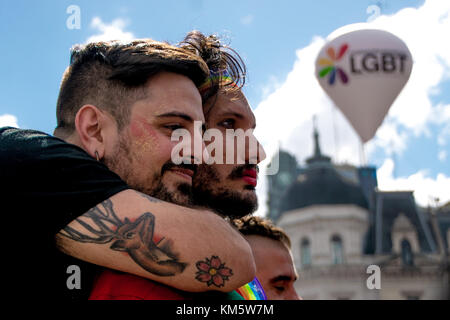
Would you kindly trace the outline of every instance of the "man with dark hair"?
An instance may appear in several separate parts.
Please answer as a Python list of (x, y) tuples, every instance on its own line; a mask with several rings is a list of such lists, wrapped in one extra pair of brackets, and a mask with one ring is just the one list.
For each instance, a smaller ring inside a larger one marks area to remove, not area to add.
[(255, 216), (247, 216), (231, 221), (245, 237), (251, 245), (257, 270), (256, 275), (264, 289), (268, 300), (298, 300), (299, 297), (294, 287), (294, 283), (298, 277), (293, 260), (291, 250), (291, 243), (289, 237), (281, 228), (277, 227), (269, 220)]
[(64, 74), (57, 106), (58, 126), (54, 137), (38, 131), (9, 128), (0, 128), (0, 174), (4, 224), (7, 231), (4, 237), (12, 242), (3, 254), (15, 264), (2, 286), (11, 296), (22, 297), (24, 291), (35, 299), (54, 299), (84, 297), (90, 292), (91, 274), (95, 264), (145, 277), (173, 287), (195, 292), (209, 290), (206, 284), (196, 279), (197, 266), (203, 259), (217, 257), (229, 270), (227, 278), (216, 290), (227, 292), (253, 279), (255, 270), (250, 247), (237, 231), (212, 212), (187, 208), (164, 202), (149, 195), (185, 205), (189, 204), (193, 176), (196, 170), (194, 149), (181, 155), (191, 163), (176, 165), (171, 162), (172, 132), (183, 127), (204, 150), (204, 145), (194, 132), (203, 130), (194, 125), (194, 120), (203, 123), (202, 101), (197, 86), (205, 80), (209, 72), (205, 62), (189, 51), (151, 40), (138, 40), (125, 44), (114, 42), (99, 42), (76, 48), (73, 52), (70, 65)]
[[(186, 113), (196, 101), (189, 101), (185, 95), (179, 96), (173, 95), (178, 91), (178, 86), (172, 84), (178, 79), (187, 80), (183, 86), (193, 83), (197, 87), (203, 82), (208, 71), (198, 58), (182, 50), (163, 43), (145, 40), (136, 40), (124, 46), (117, 42), (88, 44), (84, 47), (75, 47), (72, 52), (71, 66), (65, 71), (57, 104), (57, 127), (54, 132), (55, 136), (68, 140), (80, 139), (75, 133), (75, 122), (81, 107), (90, 105), (112, 117), (117, 127), (118, 141), (111, 145), (111, 154), (101, 155), (99, 159), (110, 169), (118, 174), (131, 188), (160, 199), (182, 205), (190, 205), (191, 178), (186, 176), (188, 183), (177, 178), (181, 175), (191, 176), (196, 169), (194, 165), (174, 166), (171, 160), (171, 148), (174, 144), (170, 139), (171, 132), (179, 128), (186, 128), (187, 123), (193, 124), (193, 120), (203, 120), (202, 115), (197, 111), (196, 118)], [(152, 108), (152, 119), (146, 114), (145, 105), (141, 102), (157, 97), (162, 102)], [(153, 83), (158, 82), (159, 88), (154, 85), (148, 91), (149, 78)], [(166, 141), (158, 141), (162, 135)], [(194, 157), (194, 153), (183, 157)], [(201, 128), (192, 128), (201, 132)], [(71, 142), (79, 145), (80, 141)], [(173, 172), (179, 174), (174, 177)]]
[[(232, 162), (227, 164), (211, 163), (203, 163), (199, 165), (193, 180), (194, 188), (194, 204), (211, 208), (217, 213), (225, 217), (239, 217), (252, 213), (257, 207), (257, 200), (255, 190), (257, 175), (257, 165), (265, 156), (264, 151), (254, 136), (255, 118), (248, 103), (240, 89), (245, 82), (245, 65), (236, 52), (230, 48), (223, 46), (217, 38), (212, 35), (208, 37), (197, 31), (189, 33), (179, 46), (192, 52), (202, 58), (207, 64), (210, 70), (210, 76), (199, 88), (205, 101), (203, 109), (206, 120), (206, 129), (213, 129), (220, 133), (225, 146), (227, 136), (226, 131), (230, 129), (246, 131), (247, 135), (247, 142), (244, 147), (240, 148), (238, 139), (232, 140), (233, 156)], [(204, 295), (200, 296), (174, 290), (144, 279), (129, 275), (108, 270), (99, 277), (90, 299), (204, 299), (209, 297)], [(198, 270), (197, 280), (206, 282), (212, 289), (220, 285), (224, 276), (220, 273), (227, 270), (213, 268), (214, 277), (204, 272), (211, 271), (210, 265), (220, 266), (221, 259), (213, 259), (208, 263), (197, 264)], [(211, 156), (226, 158), (227, 149), (223, 149), (219, 152), (215, 151)]]
[[(207, 100), (203, 107), (207, 128), (213, 128), (221, 132), (224, 138), (223, 145), (230, 145), (227, 139), (231, 133), (236, 132), (246, 136), (248, 140), (248, 147), (244, 153), (237, 152), (239, 142), (237, 138), (234, 144), (235, 154), (242, 159), (238, 162), (210, 165), (203, 163), (199, 166), (194, 178), (193, 191), (194, 202), (198, 205), (212, 209), (223, 216), (230, 217), (240, 217), (253, 213), (258, 207), (257, 198), (255, 190), (259, 169), (257, 165), (266, 155), (253, 134), (253, 130), (257, 124), (252, 111), (243, 93), (239, 90), (224, 87), (219, 89), (218, 95)], [(252, 143), (255, 147), (251, 148)]]
[[(201, 206), (207, 207), (226, 217), (239, 217), (253, 213), (258, 207), (255, 190), (259, 169), (257, 164), (265, 158), (265, 152), (252, 132), (256, 126), (256, 120), (248, 102), (241, 89), (245, 83), (246, 75), (246, 66), (236, 51), (222, 44), (214, 34), (207, 37), (197, 31), (193, 31), (186, 36), (182, 43), (183, 48), (194, 50), (201, 56), (215, 76), (211, 82), (201, 86), (200, 90), (206, 92), (211, 89), (214, 94), (206, 94), (203, 110), (206, 122), (206, 128), (218, 130), (223, 138), (222, 145), (230, 147), (229, 137), (235, 135), (236, 138), (232, 141), (233, 161), (229, 162), (226, 147), (221, 155), (219, 150), (214, 150), (214, 155), (222, 162), (210, 165), (205, 163), (200, 164), (194, 179), (193, 189), (194, 203)], [(240, 144), (244, 144), (243, 152), (239, 152)], [(222, 58), (217, 62), (218, 51)], [(211, 142), (206, 147), (213, 146)]]

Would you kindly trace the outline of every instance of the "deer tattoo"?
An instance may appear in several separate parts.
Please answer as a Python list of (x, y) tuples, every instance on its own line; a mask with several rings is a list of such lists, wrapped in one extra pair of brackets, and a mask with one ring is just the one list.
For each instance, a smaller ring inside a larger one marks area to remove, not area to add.
[(177, 257), (171, 250), (171, 242), (163, 238), (156, 243), (153, 239), (154, 234), (155, 218), (150, 212), (146, 212), (133, 222), (126, 217), (123, 222), (116, 216), (111, 200), (108, 199), (101, 203), (104, 210), (100, 210), (100, 205), (89, 210), (84, 216), (92, 221), (93, 225), (80, 218), (75, 219), (77, 222), (94, 236), (84, 234), (70, 227), (65, 227), (61, 233), (62, 235), (79, 242), (104, 244), (112, 242), (110, 248), (113, 250), (127, 252), (134, 261), (144, 269), (149, 272), (161, 276), (171, 276), (182, 272), (185, 268), (187, 264), (178, 261)]

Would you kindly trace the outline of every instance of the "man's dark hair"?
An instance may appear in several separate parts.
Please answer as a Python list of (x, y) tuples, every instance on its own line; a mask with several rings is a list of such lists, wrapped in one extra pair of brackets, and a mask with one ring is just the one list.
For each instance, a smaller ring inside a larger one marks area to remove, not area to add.
[(260, 218), (262, 217), (248, 215), (244, 217), (237, 219), (232, 220), (232, 224), (237, 227), (240, 232), (245, 235), (256, 235), (266, 237), (284, 243), (290, 250), (291, 246), (291, 242), (289, 236), (280, 228), (274, 225), (272, 221), (268, 219)]
[(205, 62), (211, 72), (211, 75), (223, 73), (225, 71), (227, 75), (231, 77), (231, 82), (225, 83), (216, 80), (217, 78), (213, 81), (211, 86), (208, 91), (202, 93), (203, 99), (205, 101), (216, 95), (216, 94), (220, 88), (230, 90), (237, 88), (242, 88), (246, 80), (246, 66), (242, 59), (235, 50), (221, 42), (217, 35), (212, 35), (206, 36), (199, 31), (195, 30), (188, 33), (182, 42), (178, 45), (183, 48), (191, 51), (201, 57)]
[(57, 104), (57, 127), (54, 134), (63, 138), (68, 136), (75, 130), (75, 117), (78, 111), (83, 105), (91, 104), (110, 113), (115, 119), (120, 130), (128, 123), (131, 105), (138, 100), (145, 98), (144, 86), (151, 77), (162, 71), (173, 72), (186, 76), (192, 80), (197, 87), (205, 81), (209, 74), (208, 67), (202, 59), (190, 51), (167, 44), (149, 39), (144, 39), (123, 43), (116, 41), (98, 42), (74, 46), (71, 51), (70, 65), (66, 70), (63, 77)]

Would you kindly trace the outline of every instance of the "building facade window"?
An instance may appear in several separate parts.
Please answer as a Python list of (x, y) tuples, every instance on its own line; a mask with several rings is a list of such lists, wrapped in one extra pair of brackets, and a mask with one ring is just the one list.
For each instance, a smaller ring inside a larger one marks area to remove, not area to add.
[(300, 251), (301, 263), (302, 267), (307, 267), (311, 265), (311, 247), (310, 242), (307, 238), (303, 238), (301, 242)]
[(406, 239), (403, 239), (401, 242), (401, 251), (402, 261), (405, 266), (412, 266), (413, 264), (413, 256), (410, 242)]
[(341, 264), (342, 264), (344, 260), (343, 257), (343, 246), (342, 242), (341, 237), (337, 235), (333, 235), (331, 239), (332, 260), (332, 264), (336, 265)]

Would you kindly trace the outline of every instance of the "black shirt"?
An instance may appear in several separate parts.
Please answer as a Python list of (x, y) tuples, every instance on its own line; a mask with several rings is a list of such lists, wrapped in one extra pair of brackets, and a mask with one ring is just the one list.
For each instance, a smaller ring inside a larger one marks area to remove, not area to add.
[[(32, 300), (49, 299), (86, 299), (89, 293), (95, 266), (65, 255), (55, 248), (55, 234), (76, 218), (109, 197), (128, 188), (127, 184), (103, 164), (95, 160), (80, 148), (42, 132), (5, 127), (0, 129), (0, 203), (3, 257), (2, 287), (12, 300), (23, 299)], [(66, 282), (72, 273), (68, 267), (72, 265), (78, 266), (81, 273), (81, 289), (68, 289)]]

